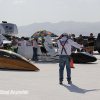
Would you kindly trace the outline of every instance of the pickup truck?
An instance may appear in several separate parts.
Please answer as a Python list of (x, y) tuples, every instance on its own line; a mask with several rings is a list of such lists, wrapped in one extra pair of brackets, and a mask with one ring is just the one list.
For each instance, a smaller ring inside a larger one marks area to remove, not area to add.
[(98, 33), (98, 35), (96, 39), (95, 38), (94, 47), (94, 51), (98, 51), (100, 54), (100, 33)]
[(4, 37), (1, 33), (0, 36), (3, 40), (3, 47), (5, 50), (8, 44), (11, 44), (11, 40), (10, 42), (6, 37)]

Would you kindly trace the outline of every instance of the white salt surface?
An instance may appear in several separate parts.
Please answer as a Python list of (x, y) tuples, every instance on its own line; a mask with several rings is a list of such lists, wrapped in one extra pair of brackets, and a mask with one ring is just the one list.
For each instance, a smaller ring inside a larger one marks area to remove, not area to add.
[[(95, 56), (99, 59), (97, 61), (92, 63), (78, 64), (79, 63), (75, 64), (74, 62), (74, 67), (76, 68), (71, 69), (72, 73), (72, 80), (73, 84), (69, 85), (67, 82), (66, 77), (66, 68), (64, 71), (64, 78), (63, 85), (59, 85), (59, 63), (57, 62), (33, 62), (40, 70), (39, 72), (29, 71), (24, 71), (8, 70), (2, 69), (0, 71), (0, 100), (100, 100), (100, 60), (100, 56), (96, 51), (94, 55)], [(10, 94), (1, 94), (2, 91), (10, 91), (12, 90), (16, 92), (17, 91), (21, 91), (25, 90), (28, 91), (28, 94), (17, 94), (17, 95), (9, 93)]]

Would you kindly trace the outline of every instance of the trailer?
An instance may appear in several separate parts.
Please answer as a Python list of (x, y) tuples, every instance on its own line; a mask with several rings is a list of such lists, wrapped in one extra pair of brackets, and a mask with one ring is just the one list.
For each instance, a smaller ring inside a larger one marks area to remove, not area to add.
[(7, 45), (8, 44), (12, 43), (11, 42), (11, 39), (12, 35), (17, 35), (18, 33), (17, 25), (12, 23), (7, 23), (7, 21), (2, 21), (2, 23), (0, 23), (0, 35), (3, 40), (3, 45), (4, 49)]

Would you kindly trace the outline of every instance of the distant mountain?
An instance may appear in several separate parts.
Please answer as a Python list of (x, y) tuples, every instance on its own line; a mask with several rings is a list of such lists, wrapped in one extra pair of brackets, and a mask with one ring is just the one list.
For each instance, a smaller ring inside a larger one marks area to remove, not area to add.
[(93, 32), (94, 36), (97, 36), (98, 33), (100, 33), (100, 22), (92, 22), (94, 23), (88, 22), (81, 22), (67, 21), (60, 21), (62, 22), (54, 23), (47, 22), (43, 23), (35, 23), (25, 26), (19, 26), (18, 29), (18, 36), (29, 36), (29, 37), (34, 33), (37, 31), (41, 30), (45, 30), (50, 31), (54, 33), (59, 36), (61, 34), (65, 32), (69, 33), (67, 34), (72, 34), (72, 33), (76, 35), (77, 37), (80, 33), (81, 34), (88, 36), (91, 32), (92, 34)]

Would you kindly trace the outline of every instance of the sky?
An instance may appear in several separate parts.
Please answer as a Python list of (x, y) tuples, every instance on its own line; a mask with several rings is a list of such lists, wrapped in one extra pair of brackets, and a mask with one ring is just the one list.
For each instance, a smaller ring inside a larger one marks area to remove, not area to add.
[(46, 22), (57, 23), (61, 21), (67, 21), (84, 22), (100, 22), (100, 0), (0, 0), (0, 24), (3, 21), (8, 21), (6, 22), (17, 24), (17, 26), (24, 26), (35, 23), (42, 23)]

